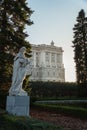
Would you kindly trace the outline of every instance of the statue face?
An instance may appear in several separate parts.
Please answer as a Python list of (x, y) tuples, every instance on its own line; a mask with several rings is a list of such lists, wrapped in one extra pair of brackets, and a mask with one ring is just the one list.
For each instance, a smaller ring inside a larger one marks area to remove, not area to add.
[(26, 48), (24, 47), (23, 47), (19, 50), (21, 53), (25, 53), (26, 52)]

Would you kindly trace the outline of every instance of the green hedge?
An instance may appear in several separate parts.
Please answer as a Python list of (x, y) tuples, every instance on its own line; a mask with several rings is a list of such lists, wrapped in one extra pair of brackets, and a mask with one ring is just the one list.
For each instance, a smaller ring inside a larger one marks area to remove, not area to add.
[(87, 97), (87, 84), (82, 84), (78, 85), (75, 83), (68, 83), (64, 82), (66, 83), (54, 82), (30, 82), (29, 85), (32, 89), (31, 93), (31, 97), (33, 97), (37, 99), (37, 98), (41, 99), (39, 98), (52, 98), (67, 97), (71, 98), (74, 97)]
[(76, 83), (65, 83), (51, 82), (30, 82), (30, 86), (32, 89), (31, 93), (31, 97), (42, 98), (50, 98), (48, 97), (56, 98), (64, 96), (67, 97), (65, 96), (70, 97), (79, 95), (78, 94), (78, 88)]
[(87, 83), (82, 83), (78, 85), (78, 96), (81, 97), (87, 97)]
[[(87, 84), (82, 84), (78, 85), (75, 83), (68, 83), (64, 82), (66, 83), (54, 82), (29, 82), (29, 89), (30, 87), (29, 91), (31, 88), (31, 103), (36, 100), (39, 99), (56, 99), (65, 97), (69, 99), (69, 98), (73, 99), (71, 98), (83, 97), (87, 97)], [(8, 92), (8, 87), (7, 90), (0, 90), (0, 106), (1, 108), (5, 108), (6, 104), (6, 99)], [(4, 89), (4, 86), (3, 87)]]

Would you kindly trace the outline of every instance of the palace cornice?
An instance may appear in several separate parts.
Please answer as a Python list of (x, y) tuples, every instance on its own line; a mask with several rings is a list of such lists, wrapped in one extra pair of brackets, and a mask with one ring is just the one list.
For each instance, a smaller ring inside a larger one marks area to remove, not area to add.
[(31, 44), (32, 51), (33, 50), (42, 51), (40, 50), (48, 51), (52, 51), (55, 52), (53, 51), (63, 52), (62, 47), (53, 46), (44, 44), (37, 45)]

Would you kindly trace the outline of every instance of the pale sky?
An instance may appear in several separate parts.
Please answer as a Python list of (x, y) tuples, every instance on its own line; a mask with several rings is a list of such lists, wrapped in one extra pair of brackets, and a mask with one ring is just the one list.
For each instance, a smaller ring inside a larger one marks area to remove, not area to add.
[(32, 15), (31, 18), (31, 20), (35, 23), (27, 28), (27, 32), (29, 35), (28, 39), (30, 43), (35, 44), (46, 44), (50, 45), (51, 41), (53, 40), (55, 44), (55, 46), (62, 47), (64, 51), (63, 54), (63, 61), (65, 69), (65, 78), (66, 82), (72, 82), (76, 81), (75, 67), (74, 58), (73, 60), (74, 54), (72, 46), (73, 36), (74, 35), (73, 30), (74, 24), (76, 24), (76, 19), (80, 10), (83, 9), (84, 9), (86, 15), (87, 13), (87, 0), (27, 0), (30, 8), (35, 11)]

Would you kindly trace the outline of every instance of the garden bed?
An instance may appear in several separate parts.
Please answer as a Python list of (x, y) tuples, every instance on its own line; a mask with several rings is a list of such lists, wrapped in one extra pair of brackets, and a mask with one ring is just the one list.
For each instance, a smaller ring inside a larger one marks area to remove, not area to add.
[(59, 130), (63, 130), (63, 129), (57, 126), (52, 124), (53, 123), (48, 123), (44, 121), (42, 121), (35, 119), (27, 117), (20, 117), (9, 115), (5, 113), (1, 114), (0, 115), (0, 130), (32, 130), (30, 129), (35, 130), (54, 130), (52, 129)]

